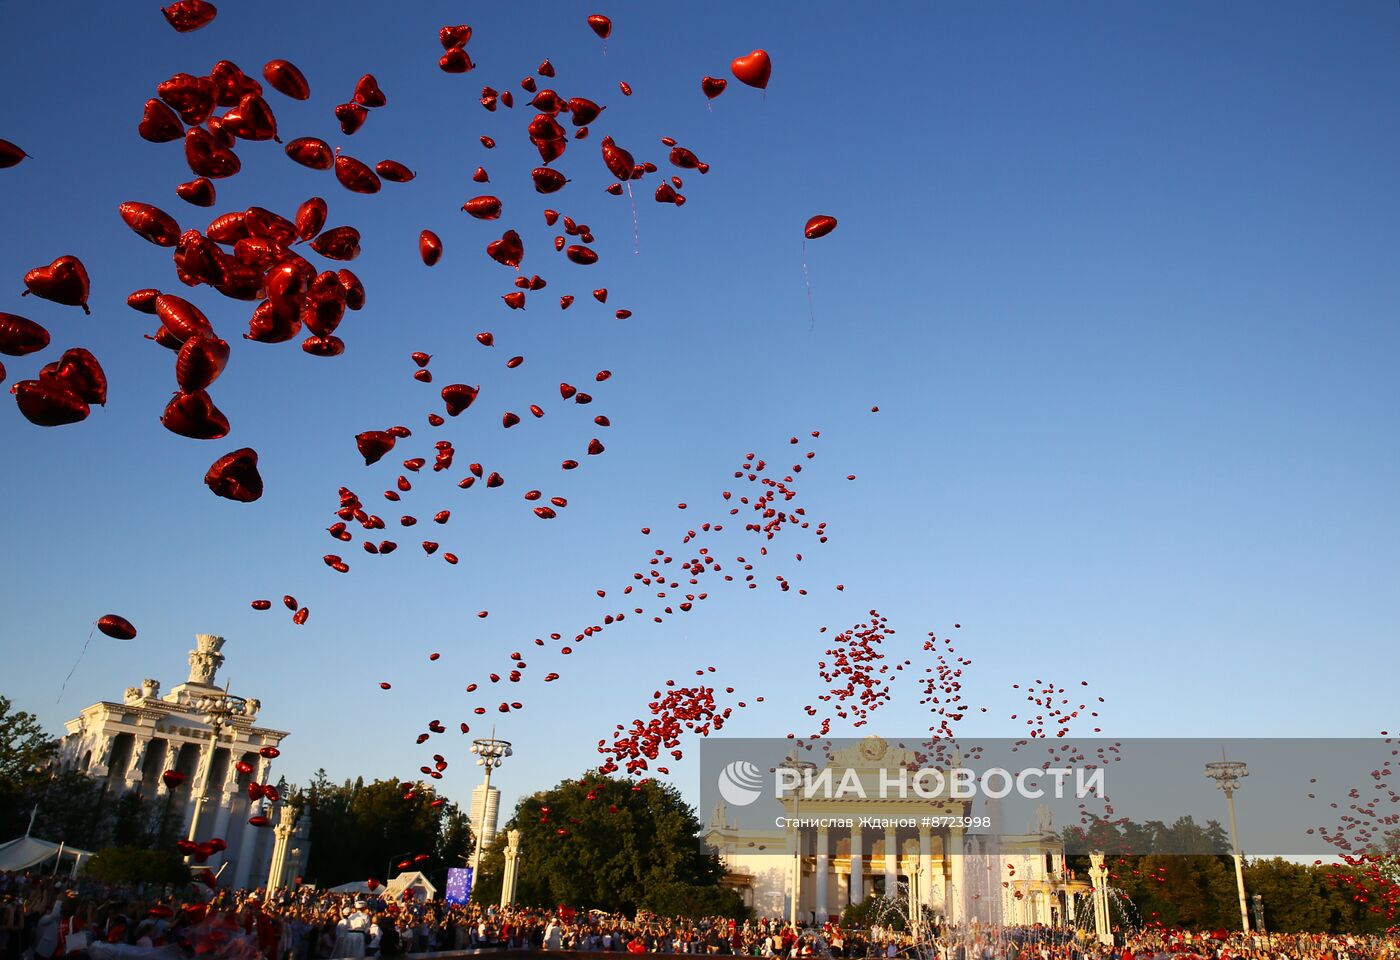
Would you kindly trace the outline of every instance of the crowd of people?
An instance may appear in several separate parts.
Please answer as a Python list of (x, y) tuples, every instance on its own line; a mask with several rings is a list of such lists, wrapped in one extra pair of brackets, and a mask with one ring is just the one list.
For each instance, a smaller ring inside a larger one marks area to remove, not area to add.
[(1151, 930), (1118, 937), (1114, 946), (1101, 946), (1084, 932), (1041, 928), (969, 929), (930, 923), (916, 938), (908, 930), (879, 926), (851, 930), (834, 922), (798, 929), (773, 919), (665, 918), (643, 913), (629, 916), (565, 908), (494, 907), (438, 901), (388, 900), (368, 894), (340, 894), (303, 887), (266, 891), (217, 890), (211, 897), (168, 887), (123, 886), (0, 871), (0, 960), (184, 960), (335, 960), (488, 950), (513, 950), (728, 955), (788, 958), (909, 958), (913, 960), (1400, 960), (1400, 938), (1300, 934), (1258, 935)]

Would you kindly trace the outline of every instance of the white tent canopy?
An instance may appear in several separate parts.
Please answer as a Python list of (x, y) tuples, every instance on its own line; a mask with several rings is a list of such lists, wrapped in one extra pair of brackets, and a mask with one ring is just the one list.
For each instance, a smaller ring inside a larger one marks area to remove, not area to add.
[(423, 873), (415, 871), (399, 874), (387, 884), (385, 898), (389, 900), (402, 900), (405, 890), (412, 890), (415, 898), (419, 900), (431, 900), (435, 898), (437, 893), (436, 888)]
[(372, 891), (367, 881), (361, 880), (347, 883), (331, 888), (326, 892), (344, 894), (357, 894), (382, 896), (383, 884), (376, 884)]
[(0, 871), (23, 871), (57, 857), (62, 858), (71, 858), (75, 869), (83, 861), (92, 856), (91, 852), (26, 835), (0, 845)]
[(422, 872), (412, 871), (399, 874), (384, 884), (376, 884), (372, 890), (367, 881), (356, 881), (340, 885), (329, 889), (330, 893), (356, 894), (385, 901), (393, 901), (402, 900), (405, 890), (412, 890), (415, 898), (421, 900), (430, 900), (436, 898), (437, 889)]

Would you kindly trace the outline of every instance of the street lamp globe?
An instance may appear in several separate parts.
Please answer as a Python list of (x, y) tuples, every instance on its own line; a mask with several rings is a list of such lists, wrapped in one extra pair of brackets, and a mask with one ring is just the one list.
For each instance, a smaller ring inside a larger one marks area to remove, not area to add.
[(1241, 780), (1248, 776), (1247, 766), (1244, 762), (1238, 761), (1221, 760), (1207, 763), (1205, 767), (1205, 775), (1216, 783), (1218, 787), (1228, 794), (1239, 788)]

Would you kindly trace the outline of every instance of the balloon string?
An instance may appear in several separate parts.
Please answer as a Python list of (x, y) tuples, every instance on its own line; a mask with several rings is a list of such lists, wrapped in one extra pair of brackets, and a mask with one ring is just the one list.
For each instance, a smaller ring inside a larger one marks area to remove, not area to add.
[(806, 241), (804, 237), (802, 244), (802, 254), (804, 273), (804, 277), (806, 285), (807, 298), (809, 302), (809, 312), (811, 319), (811, 330), (815, 328), (815, 318), (809, 268), (805, 251)]
[(95, 621), (85, 642), (79, 657), (70, 670), (61, 687), (59, 695), (55, 702), (58, 703), (61, 699), (68, 683), (71, 678), (84, 657), (96, 628)]
[(634, 255), (639, 255), (639, 231), (638, 222), (635, 204), (635, 200), (629, 179), (626, 185), (631, 204), (632, 216), (634, 227)]

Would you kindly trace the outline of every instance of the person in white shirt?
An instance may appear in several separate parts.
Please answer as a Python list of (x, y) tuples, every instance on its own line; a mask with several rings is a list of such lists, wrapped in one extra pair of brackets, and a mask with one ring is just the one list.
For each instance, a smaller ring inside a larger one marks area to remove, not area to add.
[(366, 939), (371, 923), (371, 919), (365, 911), (366, 901), (362, 900), (357, 900), (354, 905), (355, 909), (346, 918), (346, 931), (345, 944), (346, 952), (340, 956), (354, 958), (364, 958), (366, 951)]

